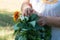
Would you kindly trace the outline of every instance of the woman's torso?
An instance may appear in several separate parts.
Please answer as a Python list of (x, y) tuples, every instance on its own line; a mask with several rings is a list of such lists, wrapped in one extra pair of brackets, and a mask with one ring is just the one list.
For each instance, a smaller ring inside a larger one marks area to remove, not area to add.
[[(30, 0), (30, 2), (32, 5), (34, 10), (35, 10), (40, 13), (37, 14), (45, 16), (55, 16), (59, 17), (60, 15), (60, 0), (57, 1), (56, 3), (52, 4), (46, 4), (41, 2), (43, 1), (39, 0)], [(52, 40), (60, 40), (60, 28), (52, 27)]]

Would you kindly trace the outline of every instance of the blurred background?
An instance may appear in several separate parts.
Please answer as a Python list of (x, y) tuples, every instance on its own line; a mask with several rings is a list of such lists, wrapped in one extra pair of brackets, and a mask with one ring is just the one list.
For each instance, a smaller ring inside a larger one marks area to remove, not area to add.
[(20, 10), (22, 2), (24, 1), (22, 0), (0, 0), (0, 40), (14, 40), (14, 35), (13, 34), (14, 30), (13, 29), (14, 24), (13, 17), (13, 13), (16, 11), (20, 11), (18, 12), (22, 11)]

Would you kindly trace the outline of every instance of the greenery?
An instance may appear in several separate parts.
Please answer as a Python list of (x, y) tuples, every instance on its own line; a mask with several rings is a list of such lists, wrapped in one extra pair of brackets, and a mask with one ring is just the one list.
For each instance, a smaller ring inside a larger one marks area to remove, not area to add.
[(12, 25), (13, 27), (14, 24), (13, 19), (12, 15), (13, 16), (12, 12), (10, 12), (4, 11), (5, 12), (1, 11), (3, 12), (0, 12), (0, 40), (14, 40), (13, 32), (14, 32)]
[(37, 20), (40, 18), (35, 14), (30, 15), (29, 17), (20, 15), (20, 18), (19, 16), (18, 20), (15, 25), (14, 28), (15, 40), (50, 40), (51, 38), (51, 27), (50, 27), (47, 25), (42, 26), (38, 25)]
[(4, 13), (0, 13), (0, 26), (10, 26), (8, 25), (13, 26), (14, 22), (13, 23), (13, 19), (12, 15), (13, 17), (12, 13), (8, 12), (2, 12)]

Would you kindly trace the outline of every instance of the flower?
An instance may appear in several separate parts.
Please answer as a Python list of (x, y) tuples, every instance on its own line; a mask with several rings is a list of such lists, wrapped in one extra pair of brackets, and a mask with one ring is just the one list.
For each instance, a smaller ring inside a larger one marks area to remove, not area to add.
[(14, 21), (18, 21), (17, 20), (19, 16), (19, 12), (17, 11), (15, 11), (14, 14), (14, 19), (13, 17)]

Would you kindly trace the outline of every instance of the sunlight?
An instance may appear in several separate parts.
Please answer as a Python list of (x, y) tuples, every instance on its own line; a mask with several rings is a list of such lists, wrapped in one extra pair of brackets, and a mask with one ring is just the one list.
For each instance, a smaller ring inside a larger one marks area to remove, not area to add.
[(0, 0), (0, 9), (5, 9), (9, 11), (15, 11), (16, 10), (20, 11), (20, 5), (22, 1), (23, 0)]

